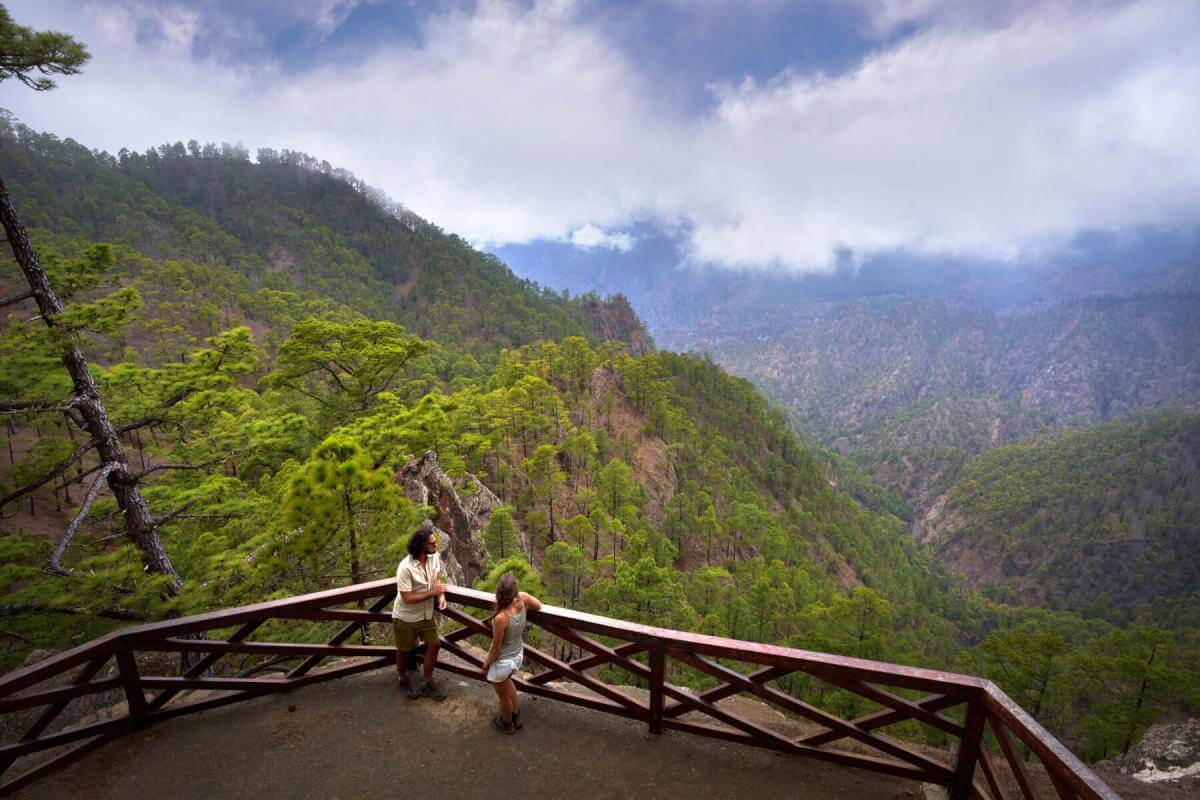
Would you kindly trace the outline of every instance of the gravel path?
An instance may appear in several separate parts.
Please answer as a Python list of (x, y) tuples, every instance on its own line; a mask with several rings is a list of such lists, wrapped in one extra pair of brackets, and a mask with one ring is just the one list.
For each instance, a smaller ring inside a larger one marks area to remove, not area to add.
[(401, 797), (464, 800), (479, 798), (566, 798), (584, 800), (607, 798), (848, 798), (864, 800), (924, 797), (920, 784), (670, 731), (654, 737), (639, 723), (539, 698), (521, 697), (525, 728), (513, 737), (494, 733), (487, 723), (497, 704), (489, 686), (444, 675), (448, 698), (439, 705), (428, 699), (409, 701), (396, 690), (394, 673), (380, 670), (169, 721), (104, 746), (78, 764), (54, 774), (16, 796), (27, 800), (84, 797), (94, 800), (197, 798), (228, 800), (241, 797), (336, 800)]

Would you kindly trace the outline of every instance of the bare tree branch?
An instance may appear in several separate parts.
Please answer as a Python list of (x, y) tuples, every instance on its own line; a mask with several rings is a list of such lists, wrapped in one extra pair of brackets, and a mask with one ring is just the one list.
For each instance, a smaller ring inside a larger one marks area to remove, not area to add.
[(31, 290), (21, 294), (2, 299), (0, 299), (0, 309), (8, 306), (34, 297), (35, 293)]
[(226, 513), (210, 513), (208, 514), (180, 514), (176, 515), (175, 519), (191, 519), (195, 520), (208, 519), (241, 519), (248, 516), (244, 514)]
[(29, 613), (51, 613), (101, 617), (109, 619), (128, 621), (145, 621), (152, 618), (148, 613), (116, 606), (105, 606), (98, 609), (80, 608), (44, 604), (18, 603), (16, 604), (0, 604), (0, 616), (12, 616)]
[(67, 411), (77, 406), (83, 399), (78, 397), (72, 397), (62, 401), (46, 400), (12, 400), (0, 401), (0, 413), (12, 413), (46, 411)]
[(115, 429), (117, 435), (123, 435), (132, 431), (137, 431), (138, 428), (147, 428), (157, 425), (167, 425), (168, 420), (163, 420), (162, 417), (154, 416), (145, 416), (136, 422), (132, 422)]
[(0, 499), (0, 508), (40, 488), (65, 473), (67, 469), (89, 451), (97, 446), (97, 442), (93, 440), (80, 446), (51, 472), (34, 482), (11, 492)]
[(183, 514), (189, 508), (199, 502), (199, 498), (194, 498), (178, 508), (161, 517), (154, 520), (153, 525), (156, 529), (168, 523)]
[(36, 646), (36, 641), (15, 632), (4, 630), (0, 630), (0, 636), (5, 636), (14, 639), (20, 640), (32, 646)]
[(73, 423), (78, 430), (85, 431), (86, 427), (84, 420), (74, 411), (69, 409), (61, 409), (63, 413), (71, 423)]
[(132, 480), (137, 481), (154, 472), (165, 470), (198, 470), (206, 468), (224, 460), (223, 457), (209, 460), (200, 464), (163, 464), (155, 465), (133, 475)]
[(58, 575), (69, 575), (70, 571), (62, 566), (61, 559), (103, 485), (109, 473), (121, 466), (117, 463), (109, 462), (103, 466), (90, 487), (79, 511), (57, 544), (49, 559), (50, 569)]

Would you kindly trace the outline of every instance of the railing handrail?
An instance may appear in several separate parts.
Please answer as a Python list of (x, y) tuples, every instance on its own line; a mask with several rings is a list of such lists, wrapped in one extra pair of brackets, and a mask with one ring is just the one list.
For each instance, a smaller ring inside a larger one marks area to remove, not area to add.
[[(522, 689), (649, 721), (654, 732), (666, 726), (831, 759), (834, 753), (764, 735), (765, 741), (752, 741), (760, 729), (663, 680), (663, 665), (668, 656), (719, 677), (727, 685), (705, 693), (715, 699), (748, 690), (829, 725), (824, 742), (853, 735), (919, 766), (895, 765), (861, 756), (841, 761), (896, 774), (915, 774), (920, 767), (936, 777), (971, 775), (977, 759), (994, 796), (999, 792), (989, 758), (979, 750), (984, 728), (990, 722), (1024, 796), (1031, 797), (1024, 763), (1014, 763), (1007, 729), (1040, 758), (1061, 796), (1120, 800), (1093, 772), (991, 681), (971, 676), (663, 628), (547, 605), (528, 618), (557, 636), (566, 636), (595, 655), (568, 664), (539, 653), (534, 658), (610, 699), (593, 700), (522, 680)], [(0, 677), (0, 703), (28, 688), (83, 664), (94, 673), (109, 658), (116, 655), (129, 704), (129, 717), (150, 721), (178, 714), (161, 708), (176, 693), (203, 685), (231, 690), (271, 691), (388, 664), (384, 648), (342, 645), (362, 625), (389, 620), (386, 605), (395, 594), (395, 580), (381, 580), (124, 628)], [(743, 676), (704, 659), (705, 655), (760, 665), (760, 673), (804, 672), (890, 707), (896, 720), (912, 718), (957, 733), (962, 741), (957, 768), (944, 768), (869, 731), (887, 721), (843, 721), (765, 686), (768, 677)], [(210, 666), (224, 653), (258, 647), (254, 652), (294, 650), (306, 660), (283, 679), (218, 679), (198, 677), (160, 678), (139, 675), (133, 652), (141, 650), (207, 651)], [(327, 645), (258, 644), (242, 641), (262, 621), (286, 619), (349, 619), (349, 624)], [(602, 684), (581, 673), (586, 663), (611, 663), (651, 680), (651, 699), (648, 705), (628, 704)], [(52, 719), (71, 699), (101, 685), (81, 673), (82, 687), (44, 692)], [(680, 720), (677, 713), (693, 706), (743, 731), (735, 735)], [(493, 594), (463, 587), (449, 587), (446, 599), (457, 605), (485, 608), (492, 606)], [(371, 663), (304, 675), (325, 657), (352, 654), (372, 657)], [(190, 634), (238, 626), (245, 630), (225, 642), (183, 642)], [(923, 702), (909, 701), (867, 684), (935, 692)], [(467, 627), (459, 634), (487, 633), (478, 621), (451, 609), (445, 613)], [(966, 702), (968, 720), (961, 726), (935, 711)], [(627, 651), (613, 650), (582, 635), (580, 631), (626, 642)], [(456, 645), (465, 635), (442, 637), (450, 653), (469, 660), (476, 658)], [(331, 607), (376, 598), (370, 610), (333, 611)], [(17, 755), (0, 756), (0, 768), (7, 768), (29, 745), (0, 747)], [(651, 653), (649, 668), (620, 654), (638, 650)], [(117, 723), (102, 727), (104, 741), (127, 731)], [(442, 668), (472, 676), (469, 669), (439, 661)], [(207, 707), (241, 699), (237, 695), (196, 705)], [(31, 731), (35, 740), (48, 725), (43, 716)], [(164, 689), (147, 707), (145, 688)], [(952, 794), (963, 797), (968, 789), (956, 781)], [(664, 716), (664, 695), (676, 702)]]
[[(955, 688), (966, 694), (982, 692), (989, 682), (976, 677), (942, 671), (898, 665), (892, 663), (817, 652), (652, 626), (545, 604), (535, 617), (551, 621), (562, 621), (595, 633), (685, 646), (714, 654), (733, 649), (764, 661), (784, 659), (797, 664), (833, 666), (837, 668), (922, 684), (912, 688)], [(0, 677), (0, 694), (5, 693), (7, 685), (26, 672), (54, 671), (86, 660), (89, 652), (106, 639), (129, 644), (166, 636), (176, 636), (253, 621), (283, 609), (315, 608), (367, 598), (394, 587), (395, 579), (384, 579), (340, 588), (122, 628), (105, 636)], [(448, 601), (470, 605), (491, 604), (493, 594), (455, 585), (447, 590)]]

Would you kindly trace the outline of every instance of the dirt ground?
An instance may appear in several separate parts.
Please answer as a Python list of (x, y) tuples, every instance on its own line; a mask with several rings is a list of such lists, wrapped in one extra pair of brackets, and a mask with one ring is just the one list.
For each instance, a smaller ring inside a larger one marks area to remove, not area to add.
[(428, 699), (409, 701), (396, 690), (394, 673), (381, 670), (172, 720), (104, 746), (74, 766), (54, 774), (16, 795), (24, 800), (164, 798), (272, 798), (340, 800), (410, 796), (462, 800), (496, 797), (596, 799), (606, 798), (846, 798), (866, 800), (926, 797), (921, 784), (669, 731), (660, 736), (650, 735), (643, 724), (540, 698), (521, 697), (525, 728), (514, 736), (499, 735), (487, 725), (497, 703), (489, 687), (452, 676), (443, 677), (449, 697), (439, 705)]

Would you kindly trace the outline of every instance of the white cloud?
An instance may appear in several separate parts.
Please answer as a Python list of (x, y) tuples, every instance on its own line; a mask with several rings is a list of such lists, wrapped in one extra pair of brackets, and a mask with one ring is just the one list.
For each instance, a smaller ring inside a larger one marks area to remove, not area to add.
[[(640, 70), (599, 22), (565, 0), (522, 5), (483, 0), (473, 13), (450, 9), (427, 19), (419, 43), (381, 47), (357, 65), (288, 74), (269, 61), (232, 66), (194, 58), (184, 40), (195, 35), (187, 7), (158, 6), (155, 24), (172, 35), (139, 42), (131, 19), (149, 12), (129, 3), (92, 5), (83, 13), (52, 1), (11, 8), (20, 23), (69, 30), (87, 42), (96, 56), (83, 75), (60, 81), (60, 89), (45, 95), (0, 88), (0, 101), (29, 125), (111, 150), (190, 138), (300, 149), (350, 169), (433, 221), (480, 244), (495, 245), (546, 238), (622, 249), (621, 231), (635, 220), (654, 220), (686, 231), (689, 257), (730, 267), (824, 269), (840, 249), (867, 252), (899, 248), (1003, 257), (1058, 241), (1080, 229), (1195, 222), (1200, 211), (1200, 103), (1200, 5), (1170, 0), (1086, 8), (1070, 4), (1031, 8), (1010, 2), (1008, 16), (974, 23), (969, 15), (948, 15), (937, 0), (879, 1), (890, 20), (925, 19), (924, 29), (837, 78), (784, 73), (769, 81), (713, 86), (711, 106), (698, 118), (668, 103), (663, 79)], [(321, 1), (334, 22), (342, 4)]]
[(636, 240), (629, 234), (613, 232), (608, 232), (596, 225), (589, 223), (571, 231), (567, 239), (571, 244), (584, 249), (595, 249), (599, 248), (612, 249), (622, 252), (627, 252), (632, 249)]

